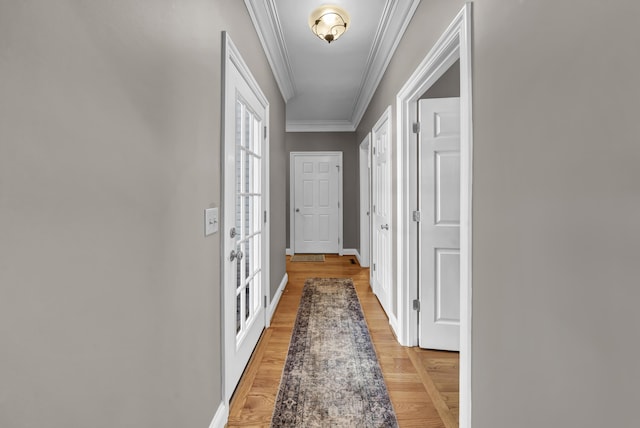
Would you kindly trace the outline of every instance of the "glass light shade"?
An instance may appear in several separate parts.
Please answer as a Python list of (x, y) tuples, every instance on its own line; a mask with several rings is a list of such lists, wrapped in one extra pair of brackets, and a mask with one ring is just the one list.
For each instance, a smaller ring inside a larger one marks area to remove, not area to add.
[(309, 21), (309, 25), (312, 31), (317, 37), (330, 43), (336, 40), (344, 34), (347, 30), (350, 19), (349, 14), (343, 9), (337, 6), (331, 5), (324, 5), (313, 11), (310, 16)]

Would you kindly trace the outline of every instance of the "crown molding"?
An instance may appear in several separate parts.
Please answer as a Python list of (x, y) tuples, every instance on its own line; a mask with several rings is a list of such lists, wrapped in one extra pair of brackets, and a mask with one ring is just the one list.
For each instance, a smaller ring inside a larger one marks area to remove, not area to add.
[[(286, 132), (351, 132), (356, 130), (373, 97), (378, 86), (413, 15), (421, 0), (387, 0), (369, 51), (366, 69), (353, 105), (351, 117), (335, 121), (307, 120), (286, 121)], [(277, 10), (276, 0), (244, 0), (284, 100), (288, 102), (296, 93), (295, 81)]]
[(351, 119), (354, 129), (357, 128), (398, 46), (421, 0), (409, 0), (405, 1), (393, 0), (387, 0), (381, 20), (371, 48), (367, 63), (366, 72), (355, 103), (353, 114)]
[(279, 18), (274, 0), (245, 0), (245, 4), (257, 33), (268, 61), (272, 69), (277, 83), (285, 102), (289, 100), (295, 95), (296, 91), (294, 79), (288, 53), (282, 32)]
[(356, 128), (354, 126), (349, 120), (298, 120), (296, 121), (286, 121), (286, 132), (354, 132)]

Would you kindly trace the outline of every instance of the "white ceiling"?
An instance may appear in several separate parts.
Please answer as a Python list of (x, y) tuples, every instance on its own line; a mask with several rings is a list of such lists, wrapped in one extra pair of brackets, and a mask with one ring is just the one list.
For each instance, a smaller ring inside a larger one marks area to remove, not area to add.
[[(420, 0), (244, 0), (262, 43), (286, 104), (286, 131), (310, 132), (315, 131), (354, 131), (359, 123), (409, 22)], [(308, 27), (309, 14), (322, 4), (334, 4), (342, 7), (350, 14), (351, 20), (348, 30), (340, 39), (329, 44), (316, 37)]]

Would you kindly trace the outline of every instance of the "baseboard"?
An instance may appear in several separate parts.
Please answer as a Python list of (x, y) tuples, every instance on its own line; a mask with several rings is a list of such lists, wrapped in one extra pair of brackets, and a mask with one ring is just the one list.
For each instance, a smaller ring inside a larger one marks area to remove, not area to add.
[[(400, 342), (399, 338), (403, 336), (400, 335), (399, 327), (399, 324), (397, 319), (398, 318), (392, 315), (388, 314), (387, 314), (389, 321), (390, 326), (398, 341), (399, 342)], [(405, 346), (407, 345), (402, 345)]]
[(209, 428), (224, 428), (228, 420), (228, 409), (224, 402), (221, 402), (214, 416)]
[(293, 254), (292, 250), (290, 248), (286, 248), (285, 255), (287, 255), (292, 256)]
[(268, 315), (267, 319), (269, 320), (269, 325), (277, 307), (279, 301), (286, 286), (288, 282), (288, 274), (285, 272), (284, 276), (271, 302), (268, 309)]
[(343, 249), (343, 255), (351, 255), (355, 256), (359, 264), (362, 265), (360, 255), (357, 249)]

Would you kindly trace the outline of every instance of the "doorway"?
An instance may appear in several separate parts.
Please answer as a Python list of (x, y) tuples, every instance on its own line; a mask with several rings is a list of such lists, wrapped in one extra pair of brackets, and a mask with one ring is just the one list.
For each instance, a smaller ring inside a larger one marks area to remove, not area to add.
[(391, 169), (392, 161), (392, 146), (391, 105), (384, 112), (373, 127), (371, 133), (371, 237), (372, 241), (371, 252), (372, 257), (370, 273), (371, 277), (371, 286), (386, 313), (392, 328), (396, 330), (396, 318), (395, 297), (398, 293), (392, 278), (392, 238), (394, 234), (392, 219)]
[[(460, 98), (427, 98), (418, 100), (418, 118), (420, 125), (418, 136), (418, 203), (420, 216), (418, 224), (418, 299), (420, 303), (418, 330), (419, 347), (430, 349), (459, 351), (460, 313), (460, 110)], [(434, 86), (443, 81), (443, 77)]]
[(370, 259), (370, 192), (371, 168), (370, 145), (371, 136), (370, 132), (360, 144), (359, 157), (359, 170), (360, 192), (360, 233), (359, 262), (362, 267), (369, 267)]
[(223, 380), (225, 400), (227, 404), (233, 393), (266, 324), (266, 303), (268, 298), (269, 282), (268, 268), (269, 228), (266, 214), (269, 200), (268, 143), (269, 104), (227, 33), (223, 32), (224, 49), (223, 98), (223, 178), (222, 183), (223, 211), (221, 232), (222, 258), (222, 291), (224, 350)]
[(342, 152), (290, 152), (290, 243), (292, 255), (296, 253), (338, 254), (342, 255), (343, 251), (342, 225), (343, 221), (342, 184)]
[(418, 346), (418, 311), (420, 307), (418, 277), (420, 262), (418, 252), (418, 225), (421, 219), (419, 204), (417, 149), (418, 142), (417, 133), (421, 126), (417, 124), (418, 110), (418, 100), (456, 61), (460, 61), (460, 200), (459, 237), (460, 241), (459, 260), (460, 359), (460, 412), (459, 423), (461, 428), (469, 428), (471, 424), (472, 397), (471, 392), (471, 333), (472, 323), (471, 304), (472, 276), (472, 126), (471, 53), (472, 39), (471, 28), (472, 4), (467, 2), (397, 95), (398, 144), (400, 152), (397, 157), (396, 176), (398, 201), (397, 210), (399, 229), (396, 248), (397, 258), (397, 283), (401, 284), (398, 311), (400, 329), (398, 337), (404, 346)]

